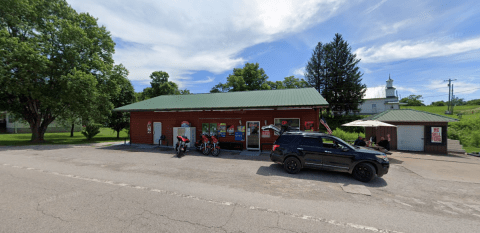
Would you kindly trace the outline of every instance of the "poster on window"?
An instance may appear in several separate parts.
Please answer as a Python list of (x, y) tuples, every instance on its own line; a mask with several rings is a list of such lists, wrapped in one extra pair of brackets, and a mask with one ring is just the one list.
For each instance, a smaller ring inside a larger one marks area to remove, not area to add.
[(210, 136), (217, 135), (217, 123), (210, 123), (210, 133), (209, 131), (210, 135), (209, 133)]
[(442, 127), (431, 127), (431, 142), (434, 143), (442, 143)]
[(202, 134), (209, 134), (209, 123), (202, 123)]
[(304, 130), (307, 131), (314, 131), (314, 122), (312, 121), (305, 121), (305, 125), (304, 128), (305, 126)]
[(226, 137), (226, 123), (219, 123), (218, 132), (219, 132), (218, 136), (219, 134), (219, 137)]

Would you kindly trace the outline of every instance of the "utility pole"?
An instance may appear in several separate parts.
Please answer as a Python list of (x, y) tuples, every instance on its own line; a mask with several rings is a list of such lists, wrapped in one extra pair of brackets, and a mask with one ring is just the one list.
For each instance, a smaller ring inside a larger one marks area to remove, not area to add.
[(451, 100), (452, 86), (451, 82), (454, 81), (458, 80), (457, 79), (451, 80), (453, 79), (447, 79), (449, 80), (444, 80), (445, 82), (448, 81), (449, 83), (448, 82), (449, 92), (448, 106), (448, 110), (446, 110), (450, 113), (448, 114), (452, 114), (451, 107)]

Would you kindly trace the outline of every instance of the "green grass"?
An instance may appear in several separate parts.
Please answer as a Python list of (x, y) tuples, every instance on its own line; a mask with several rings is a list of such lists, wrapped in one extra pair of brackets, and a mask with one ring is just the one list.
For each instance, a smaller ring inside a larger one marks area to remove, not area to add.
[(476, 147), (466, 146), (462, 148), (468, 153), (476, 152), (480, 152), (480, 148)]
[[(109, 128), (101, 128), (100, 133), (95, 136), (91, 141), (87, 140), (85, 136), (80, 133), (82, 132), (74, 132), (74, 136), (70, 138), (70, 132), (58, 133), (45, 133), (44, 140), (45, 138), (45, 142), (36, 144), (71, 144), (94, 143), (103, 142), (118, 141), (122, 141), (128, 136), (126, 131), (124, 130), (120, 132), (120, 139), (115, 138), (117, 136), (116, 132)], [(30, 142), (31, 137), (31, 133), (25, 133), (23, 134), (0, 134), (0, 146), (12, 146), (33, 145), (37, 145)]]
[(480, 116), (480, 106), (478, 105), (466, 105), (462, 106), (456, 106), (454, 107), (454, 111), (452, 115), (447, 115), (446, 116), (445, 111), (447, 111), (447, 106), (401, 106), (401, 109), (411, 109), (428, 112), (453, 118), (459, 119), (460, 118), (456, 115), (459, 113), (463, 114), (462, 115), (462, 119), (469, 119), (473, 118), (478, 117)]

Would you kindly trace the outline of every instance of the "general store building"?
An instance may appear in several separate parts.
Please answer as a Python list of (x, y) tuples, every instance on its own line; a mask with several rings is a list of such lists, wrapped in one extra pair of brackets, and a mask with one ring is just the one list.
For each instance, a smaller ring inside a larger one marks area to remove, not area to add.
[(298, 127), (302, 130), (319, 131), (319, 117), (320, 109), (328, 107), (326, 100), (313, 88), (301, 88), (297, 89), (267, 90), (238, 92), (159, 96), (154, 98), (117, 108), (113, 111), (130, 112), (130, 131), (131, 143), (148, 144), (158, 144), (163, 134), (167, 141), (161, 143), (176, 144), (176, 135), (186, 135), (191, 141), (189, 146), (193, 146), (195, 141), (200, 140), (202, 133), (218, 135), (219, 141), (225, 144), (231, 143), (237, 145), (241, 145), (242, 149), (255, 150), (270, 149), (269, 145), (275, 141), (278, 136), (271, 130), (262, 131), (260, 127), (272, 124), (279, 126), (283, 125)]

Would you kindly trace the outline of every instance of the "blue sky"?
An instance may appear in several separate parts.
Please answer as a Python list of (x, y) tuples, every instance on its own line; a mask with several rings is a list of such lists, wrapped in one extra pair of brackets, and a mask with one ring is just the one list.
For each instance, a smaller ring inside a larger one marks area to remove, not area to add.
[(150, 85), (149, 75), (154, 71), (166, 71), (174, 82), (194, 93), (207, 93), (212, 87), (220, 82), (224, 83), (234, 68), (242, 68), (246, 62), (259, 63), (272, 82), (293, 75), (303, 79), (303, 70), (318, 42), (329, 43), (337, 32), (350, 44), (352, 50), (361, 60), (359, 67), (364, 74), (362, 82), (369, 88), (369, 97), (384, 85), (390, 74), (401, 98), (412, 94), (424, 96), (424, 103), (429, 104), (433, 101), (448, 100), (447, 79), (457, 79), (453, 82), (455, 95), (466, 100), (480, 99), (480, 3), (476, 1), (409, 1), (376, 0), (364, 1), (342, 1), (320, 0), (298, 1), (274, 0), (212, 1), (194, 1), (172, 0), (166, 1), (144, 0), (131, 1), (111, 0), (67, 0), (78, 12), (88, 12), (98, 19), (99, 24), (107, 27), (116, 43), (115, 64), (123, 63), (130, 72), (129, 78), (138, 93)]

